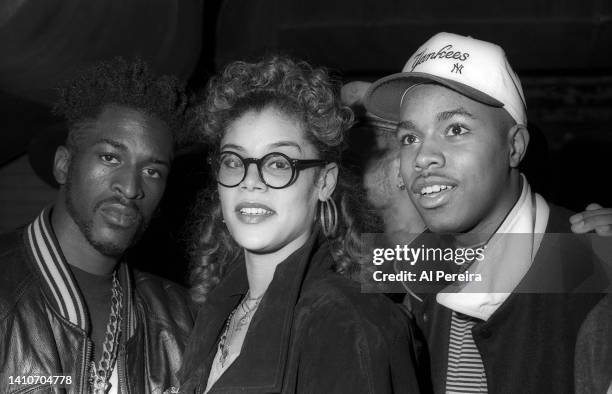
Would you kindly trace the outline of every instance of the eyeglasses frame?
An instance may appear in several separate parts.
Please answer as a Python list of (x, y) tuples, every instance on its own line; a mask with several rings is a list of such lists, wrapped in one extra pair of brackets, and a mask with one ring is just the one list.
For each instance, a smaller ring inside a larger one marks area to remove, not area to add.
[[(218, 183), (224, 187), (233, 188), (239, 186), (247, 176), (250, 164), (255, 164), (257, 169), (260, 181), (272, 189), (283, 189), (288, 187), (297, 181), (300, 171), (306, 169), (314, 167), (327, 165), (332, 162), (327, 160), (315, 159), (294, 159), (281, 152), (270, 152), (258, 159), (252, 158), (245, 158), (233, 151), (222, 151), (217, 156), (215, 160), (210, 162), (216, 166), (215, 171), (215, 177)], [(292, 174), (290, 180), (286, 185), (279, 187), (269, 185), (264, 179), (261, 166), (265, 159), (272, 155), (279, 155), (285, 158), (291, 164)], [(242, 178), (239, 182), (232, 186), (229, 186), (220, 182), (218, 178), (218, 173), (220, 166), (220, 157), (226, 153), (235, 155), (240, 159), (244, 167), (244, 173)]]

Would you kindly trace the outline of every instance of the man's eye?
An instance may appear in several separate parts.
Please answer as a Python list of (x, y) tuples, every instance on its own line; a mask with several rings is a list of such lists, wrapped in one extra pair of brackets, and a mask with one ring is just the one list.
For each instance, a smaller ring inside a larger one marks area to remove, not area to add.
[(118, 158), (115, 156), (111, 154), (102, 154), (101, 156), (100, 154), (100, 159), (105, 162), (111, 164), (118, 164), (119, 162)]
[(459, 124), (452, 124), (447, 130), (447, 136), (455, 136), (462, 135), (468, 132), (466, 128)]
[(153, 178), (157, 178), (155, 179), (161, 178), (161, 173), (157, 170), (149, 168), (148, 168), (146, 169), (145, 170), (145, 174), (150, 177)]
[(417, 142), (417, 138), (415, 135), (411, 134), (406, 134), (400, 138), (401, 145), (411, 145)]

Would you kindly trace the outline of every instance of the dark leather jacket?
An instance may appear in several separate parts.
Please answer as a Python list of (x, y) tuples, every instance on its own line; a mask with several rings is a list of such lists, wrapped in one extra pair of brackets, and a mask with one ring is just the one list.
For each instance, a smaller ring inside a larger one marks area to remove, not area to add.
[[(362, 294), (358, 284), (332, 271), (333, 258), (324, 237), (313, 234), (305, 245), (277, 266), (274, 276), (251, 322), (239, 356), (210, 389), (209, 393), (286, 393), (314, 394), (348, 393), (352, 394), (419, 393), (415, 368), (416, 355), (412, 336), (412, 324), (403, 311), (381, 294)], [(225, 277), (209, 296), (198, 312), (197, 321), (187, 347), (184, 364), (179, 374), (181, 379), (180, 393), (203, 393), (206, 387), (212, 361), (217, 350), (219, 337), (228, 316), (248, 290), (248, 286), (244, 259), (232, 263)]]
[[(50, 225), (48, 212), (44, 211), (33, 223), (23, 229), (0, 237), (0, 393), (7, 393), (87, 393), (92, 343), (88, 336), (89, 324), (84, 301), (72, 276)], [(185, 341), (193, 325), (193, 318), (188, 297), (180, 286), (152, 275), (131, 270), (126, 264), (121, 263), (118, 272), (123, 291), (123, 314), (121, 336), (116, 367), (121, 393), (160, 393), (166, 388), (176, 384), (175, 374), (181, 365)], [(34, 380), (28, 376), (48, 377), (53, 375), (69, 375), (72, 383), (63, 385), (37, 384), (14, 384), (17, 377)]]

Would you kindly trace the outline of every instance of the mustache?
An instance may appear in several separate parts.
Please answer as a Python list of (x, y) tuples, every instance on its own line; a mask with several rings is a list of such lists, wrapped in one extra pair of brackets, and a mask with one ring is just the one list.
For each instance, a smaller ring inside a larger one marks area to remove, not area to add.
[(109, 204), (118, 204), (123, 206), (134, 212), (139, 218), (140, 220), (144, 219), (142, 213), (139, 207), (132, 201), (126, 198), (118, 196), (114, 196), (101, 200), (94, 205), (94, 211), (96, 211), (104, 205)]

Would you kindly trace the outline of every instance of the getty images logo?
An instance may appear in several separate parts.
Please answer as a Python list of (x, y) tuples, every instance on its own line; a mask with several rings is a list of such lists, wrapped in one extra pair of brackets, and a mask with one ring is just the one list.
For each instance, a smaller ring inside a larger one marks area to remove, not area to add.
[[(429, 52), (427, 48), (420, 52), (415, 54), (413, 60), (410, 71), (414, 71), (416, 67), (430, 60), (441, 59), (452, 59), (457, 60), (462, 62), (468, 59), (470, 55), (468, 52), (464, 52), (453, 50), (453, 46), (449, 44), (441, 48), (437, 51)], [(459, 68), (462, 69), (463, 65)]]

